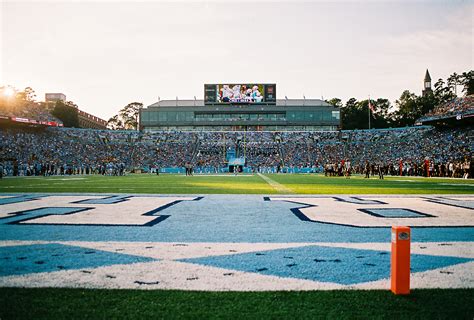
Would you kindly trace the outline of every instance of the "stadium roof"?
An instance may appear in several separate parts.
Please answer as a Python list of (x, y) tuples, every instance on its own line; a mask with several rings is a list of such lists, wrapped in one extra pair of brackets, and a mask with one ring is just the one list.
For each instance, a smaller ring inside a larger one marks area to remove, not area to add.
[[(278, 106), (333, 106), (321, 99), (277, 99), (276, 104)], [(200, 99), (195, 100), (189, 99), (191, 100), (181, 100), (161, 100), (152, 104), (146, 107), (174, 107), (179, 106), (188, 107), (197, 106), (197, 107), (201, 106), (205, 106), (204, 100)]]

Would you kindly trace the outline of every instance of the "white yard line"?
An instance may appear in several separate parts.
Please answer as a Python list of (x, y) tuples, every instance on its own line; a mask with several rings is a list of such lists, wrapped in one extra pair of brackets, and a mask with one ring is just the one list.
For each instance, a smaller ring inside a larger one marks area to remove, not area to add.
[(280, 193), (294, 193), (292, 190), (279, 183), (268, 177), (260, 173), (257, 173), (257, 175), (267, 182), (270, 186)]

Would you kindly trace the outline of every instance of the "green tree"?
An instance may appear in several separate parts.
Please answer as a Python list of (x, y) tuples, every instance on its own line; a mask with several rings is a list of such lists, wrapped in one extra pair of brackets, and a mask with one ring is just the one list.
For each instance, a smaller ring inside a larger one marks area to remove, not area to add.
[(417, 96), (406, 89), (395, 103), (398, 109), (395, 113), (395, 120), (398, 126), (402, 126), (413, 125), (420, 113), (417, 102)]
[(23, 91), (18, 91), (16, 95), (16, 99), (22, 102), (23, 102), (23, 104), (31, 102), (35, 102), (36, 95), (34, 90), (30, 87), (26, 87)]
[(57, 101), (53, 110), (52, 115), (62, 121), (65, 127), (74, 127), (79, 128), (79, 123), (78, 110), (77, 105), (70, 101), (65, 102), (61, 101)]
[(453, 89), (449, 84), (445, 84), (444, 80), (440, 78), (435, 84), (434, 87), (435, 85), (434, 95), (439, 105), (440, 104), (445, 103), (450, 101), (457, 97), (456, 96)]
[(460, 76), (460, 80), (459, 78), (460, 83), (463, 87), (462, 93), (463, 91), (465, 94), (466, 95), (470, 95), (474, 94), (474, 71), (472, 70), (471, 70), (467, 72), (463, 72)]
[(125, 129), (133, 129), (138, 130), (138, 121), (140, 109), (143, 108), (143, 103), (136, 102), (132, 102), (127, 105), (119, 111), (119, 118), (120, 116), (122, 122)]
[(120, 115), (115, 115), (108, 120), (107, 124), (107, 128), (111, 129), (112, 130), (124, 130), (125, 128), (121, 119), (119, 116)]
[(379, 98), (375, 101), (371, 100), (371, 104), (373, 105), (374, 111), (372, 116), (374, 121), (372, 126), (375, 128), (384, 128), (393, 126), (393, 113), (392, 106), (389, 100), (384, 98)]
[(342, 100), (338, 98), (333, 98), (329, 100), (326, 100), (326, 102), (334, 106), (335, 107), (343, 108), (341, 107), (343, 107)]
[(461, 76), (454, 72), (452, 75), (447, 78), (447, 84), (449, 88), (454, 91), (454, 93), (457, 97), (457, 87), (460, 83)]
[(355, 129), (361, 129), (368, 128), (368, 112), (363, 113), (363, 112), (360, 108), (359, 102), (354, 98), (350, 98), (345, 105), (341, 110), (341, 123), (342, 129), (348, 130)]

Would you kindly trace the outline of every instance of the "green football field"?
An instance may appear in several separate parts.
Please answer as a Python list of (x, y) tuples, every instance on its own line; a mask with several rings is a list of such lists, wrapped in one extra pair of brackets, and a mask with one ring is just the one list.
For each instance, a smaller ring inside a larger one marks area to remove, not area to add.
[(102, 193), (141, 193), (164, 194), (308, 194), (463, 194), (474, 193), (474, 181), (470, 180), (438, 178), (407, 177), (387, 177), (383, 180), (373, 177), (369, 179), (357, 175), (347, 179), (343, 177), (326, 177), (322, 175), (275, 174), (257, 175), (196, 175), (192, 176), (176, 175), (168, 175), (132, 174), (123, 177), (109, 176), (65, 176), (43, 177), (25, 177), (5, 178), (0, 180), (0, 193), (33, 192), (63, 192), (74, 193), (79, 192)]
[[(395, 296), (387, 290), (345, 290), (297, 292), (210, 292), (167, 290), (110, 290), (47, 288), (0, 288), (0, 319), (54, 319), (173, 318), (206, 319), (210, 318), (231, 319), (238, 317), (256, 319), (327, 319), (384, 319), (474, 319), (474, 289), (432, 289), (414, 290), (410, 296)], [(132, 194), (139, 193), (162, 194), (470, 194), (474, 193), (474, 181), (458, 179), (407, 177), (385, 177), (384, 181), (377, 178), (366, 179), (357, 175), (349, 179), (310, 174), (304, 175), (269, 174), (261, 175), (197, 175), (190, 177), (175, 175), (132, 174), (122, 177), (98, 176), (11, 177), (0, 179), (0, 194), (29, 193), (114, 193)]]

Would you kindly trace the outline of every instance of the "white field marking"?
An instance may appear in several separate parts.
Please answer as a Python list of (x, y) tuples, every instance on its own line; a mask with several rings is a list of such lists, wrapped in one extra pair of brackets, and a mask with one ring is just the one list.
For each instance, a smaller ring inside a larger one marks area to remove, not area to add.
[(143, 214), (178, 200), (192, 200), (197, 197), (133, 197), (123, 202), (119, 202), (114, 204), (89, 204), (85, 203), (79, 204), (71, 202), (89, 199), (99, 199), (105, 196), (51, 196), (31, 201), (21, 203), (9, 204), (0, 206), (0, 217), (7, 217), (11, 213), (45, 207), (91, 208), (93, 208), (88, 210), (72, 214), (43, 216), (23, 222), (29, 224), (99, 224), (106, 225), (110, 224), (117, 225), (143, 225), (157, 218), (157, 216), (144, 216)]
[(17, 240), (8, 240), (6, 241), (0, 241), (0, 247), (14, 246), (27, 245), (37, 244), (41, 244), (58, 243), (56, 242), (47, 241), (33, 240), (29, 241)]
[[(271, 197), (271, 201), (285, 201), (296, 202), (313, 206), (299, 209), (311, 221), (331, 223), (364, 227), (389, 227), (393, 225), (424, 226), (474, 226), (474, 217), (472, 209), (449, 206), (444, 204), (429, 202), (420, 197), (416, 198), (401, 197), (397, 198), (360, 196), (358, 197), (367, 200), (379, 200), (388, 204), (356, 204), (338, 201), (330, 196), (324, 197), (309, 197), (305, 198), (299, 197)], [(435, 217), (426, 217), (422, 216), (414, 218), (391, 218), (377, 217), (358, 210), (359, 209), (389, 209), (387, 208), (410, 209), (423, 213), (432, 215)], [(301, 206), (296, 203), (295, 206)]]
[(10, 213), (35, 209), (43, 207), (62, 207), (69, 206), (74, 207), (78, 205), (72, 204), (69, 203), (72, 202), (87, 199), (100, 199), (106, 197), (98, 195), (96, 196), (51, 196), (35, 200), (16, 203), (6, 204), (0, 206), (0, 218), (8, 217)]
[(185, 243), (176, 242), (172, 243), (164, 242), (83, 242), (72, 241), (74, 242), (56, 242), (68, 245), (86, 247), (92, 249), (114, 252), (118, 252), (126, 254), (143, 256), (157, 259), (170, 260), (226, 255), (245, 253), (288, 248), (296, 248), (311, 245), (311, 243)]
[(454, 196), (439, 196), (438, 198), (451, 200), (460, 201), (474, 201), (474, 197), (455, 196)]
[[(468, 258), (474, 259), (474, 242), (412, 242), (410, 247), (411, 251), (411, 254), (419, 254), (441, 256), (448, 256)], [(390, 253), (391, 249), (391, 245), (390, 241), (385, 243), (315, 243), (315, 245), (325, 246), (329, 247), (346, 248), (379, 251), (386, 251)]]
[[(385, 279), (353, 285), (345, 285), (292, 278), (284, 278), (188, 263), (169, 260), (162, 261), (108, 266), (102, 267), (13, 276), (0, 277), (0, 286), (27, 287), (71, 287), (94, 288), (168, 289), (218, 291), (262, 291), (285, 290), (321, 290), (344, 289), (389, 289), (390, 284), (389, 279)], [(167, 258), (176, 259), (196, 257), (200, 256), (204, 246), (215, 246), (215, 253), (220, 254), (221, 249), (238, 249), (241, 244), (235, 243), (183, 243), (190, 247), (174, 246), (170, 243), (155, 243), (149, 242), (133, 243), (129, 242), (125, 243), (112, 243), (108, 251), (119, 246), (124, 249), (121, 253), (133, 254), (157, 258)], [(467, 262), (462, 264), (411, 274), (411, 288), (474, 288), (474, 262)], [(320, 245), (339, 247), (351, 247), (361, 249), (382, 250), (389, 248), (390, 243), (287, 243), (273, 244), (261, 243), (255, 245), (258, 249), (295, 246)], [(456, 256), (472, 256), (472, 252), (466, 251), (471, 243), (462, 243), (450, 242), (451, 246), (439, 246), (440, 243), (412, 243), (412, 249), (425, 245), (426, 249), (418, 253), (441, 255), (445, 255), (447, 249), (456, 251)], [(102, 250), (106, 250), (109, 243), (105, 242), (59, 242), (68, 245), (75, 245)], [(45, 243), (40, 241), (5, 241), (0, 244), (16, 245), (38, 243)], [(140, 254), (146, 244), (158, 249), (157, 254)], [(255, 244), (246, 243), (236, 254), (244, 252), (245, 247), (250, 250), (250, 246)], [(173, 249), (182, 253), (166, 252)], [(207, 256), (215, 255), (214, 252), (207, 252)], [(83, 269), (91, 273), (83, 273)], [(145, 284), (135, 283), (136, 280)], [(417, 253), (415, 249), (411, 252)]]
[[(59, 243), (66, 245), (75, 246), (104, 251), (115, 252), (152, 258), (166, 260), (174, 260), (236, 254), (288, 248), (295, 248), (309, 246), (318, 246), (391, 252), (391, 242), (375, 243), (350, 243), (346, 242), (340, 243), (326, 242), (304, 243), (236, 243), (176, 242), (95, 242), (73, 241), (39, 241), (8, 240), (6, 241), (0, 241), (0, 247), (7, 246), (15, 246), (37, 244)], [(474, 242), (411, 242), (411, 254), (419, 254), (441, 256), (450, 256), (474, 259)]]
[(267, 182), (270, 186), (278, 192), (283, 193), (292, 193), (294, 192), (285, 186), (275, 181), (267, 176), (260, 173), (257, 173), (257, 175)]
[(98, 250), (146, 257), (164, 260), (173, 260), (236, 254), (279, 249), (304, 247), (315, 243), (216, 243), (212, 242), (208, 243), (198, 242), (194, 243), (182, 242), (95, 242), (73, 241), (35, 241), (9, 240), (7, 241), (0, 241), (0, 246), (15, 246), (36, 244), (59, 243), (64, 245), (75, 246)]
[[(292, 278), (287, 278), (233, 270), (175, 261), (158, 261), (151, 262), (108, 266), (96, 268), (85, 268), (78, 270), (66, 270), (54, 272), (31, 274), (19, 276), (12, 276), (0, 277), (0, 287), (65, 287), (98, 288), (157, 289), (201, 290), (210, 291), (261, 291), (284, 290), (323, 290), (342, 289), (346, 286), (333, 283), (328, 283)], [(134, 281), (150, 283), (150, 284), (139, 284)], [(85, 273), (81, 270), (85, 270), (92, 273)]]
[[(417, 273), (411, 273), (410, 278), (410, 287), (418, 289), (425, 288), (474, 288), (474, 278), (473, 274), (474, 266), (474, 261), (464, 263)], [(357, 284), (350, 286), (350, 289), (390, 289), (390, 278), (365, 283)]]

